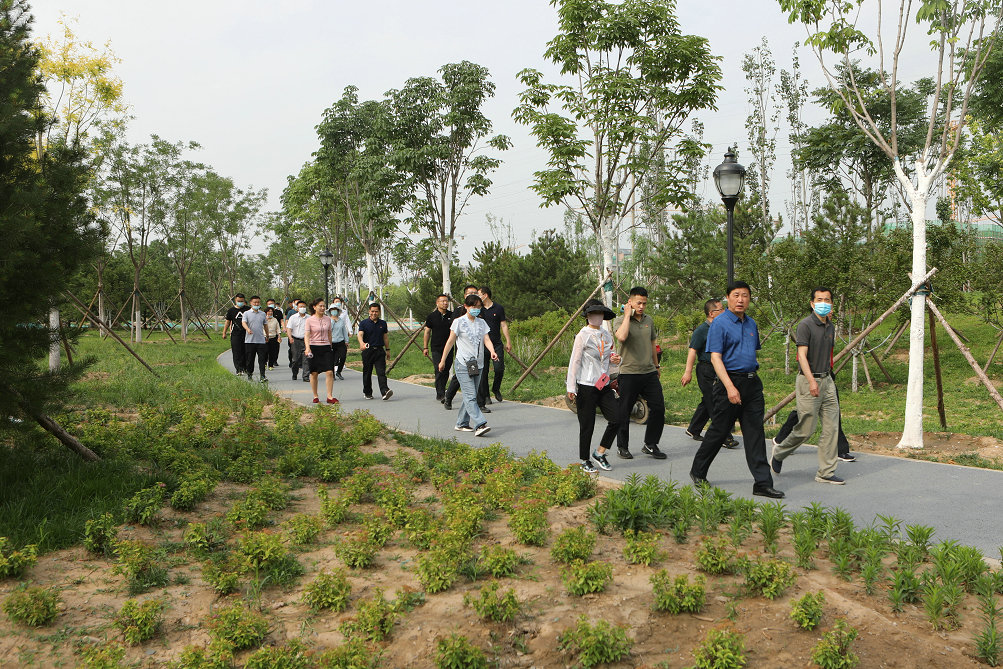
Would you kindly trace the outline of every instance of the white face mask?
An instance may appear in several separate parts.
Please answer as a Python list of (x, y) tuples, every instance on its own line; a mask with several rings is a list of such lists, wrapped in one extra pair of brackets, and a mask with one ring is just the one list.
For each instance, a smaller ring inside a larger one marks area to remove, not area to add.
[(594, 327), (598, 327), (602, 324), (603, 320), (603, 314), (599, 313), (592, 313), (587, 315), (587, 320), (589, 324)]
[(298, 311), (300, 314), (305, 314), (307, 311), (306, 307), (300, 307), (299, 306)]

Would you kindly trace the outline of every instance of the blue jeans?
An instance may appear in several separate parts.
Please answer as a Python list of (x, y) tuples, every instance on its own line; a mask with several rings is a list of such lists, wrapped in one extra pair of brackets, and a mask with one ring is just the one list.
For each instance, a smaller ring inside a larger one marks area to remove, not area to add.
[[(454, 364), (455, 377), (459, 382), (463, 400), (460, 406), (456, 426), (470, 426), (476, 428), (486, 424), (487, 422), (477, 403), (477, 385), (481, 376), (485, 375), (485, 370), (481, 369), (481, 375), (477, 377), (470, 376), (464, 363), (457, 360)], [(469, 425), (472, 420), (473, 426)]]

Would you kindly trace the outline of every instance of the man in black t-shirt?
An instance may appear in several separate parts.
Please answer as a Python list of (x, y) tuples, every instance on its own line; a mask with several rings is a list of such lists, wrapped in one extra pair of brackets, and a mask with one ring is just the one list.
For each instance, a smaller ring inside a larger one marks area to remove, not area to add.
[(242, 293), (237, 293), (234, 297), (234, 306), (227, 310), (222, 337), (225, 339), (229, 330), (231, 341), (231, 352), (236, 374), (240, 375), (244, 373), (246, 356), (245, 347), (245, 331), (243, 327), (243, 313), (249, 309), (245, 297)]
[(453, 314), (448, 310), (449, 298), (447, 294), (440, 294), (436, 301), (436, 308), (427, 318), (424, 326), (423, 343), (423, 354), (433, 362), (435, 377), (436, 399), (440, 402), (444, 402), (446, 387), (452, 365), (453, 351), (449, 353), (443, 369), (438, 370), (438, 364), (442, 357), (443, 350), (450, 333), (450, 327), (453, 320)]
[[(445, 393), (443, 404), (447, 411), (452, 411), (452, 401), (456, 394), (460, 388), (459, 382), (454, 375), (450, 381)], [(452, 311), (452, 319), (455, 320), (466, 315), (466, 309), (461, 299), (459, 306)], [(472, 284), (464, 287), (464, 300), (468, 295), (478, 293), (478, 287)], [(478, 403), (482, 410), (489, 413), (491, 411), (484, 407), (484, 403), (482, 398), (478, 398)], [(450, 369), (450, 365), (446, 365), (446, 371)]]
[(359, 323), (357, 335), (363, 363), (363, 391), (366, 399), (373, 399), (372, 390), (372, 374), (375, 368), (380, 391), (383, 401), (389, 400), (393, 393), (389, 387), (386, 375), (386, 363), (391, 353), (390, 348), (387, 322), (380, 318), (381, 307), (378, 303), (374, 303), (369, 306), (369, 318)]
[[(493, 302), (490, 287), (481, 287), (479, 291), (482, 301), (482, 307), (480, 315), (488, 324), (490, 328), (489, 337), (497, 353), (497, 360), (492, 361), (490, 355), (486, 354), (483, 361), (485, 372), (481, 375), (478, 396), (479, 402), (490, 403), (491, 399), (488, 393), (488, 364), (491, 363), (494, 370), (494, 376), (490, 391), (499, 403), (503, 400), (500, 390), (504, 371), (504, 352), (511, 352), (512, 347), (509, 335), (508, 323), (503, 305)], [(502, 349), (502, 339), (504, 335), (505, 345)]]

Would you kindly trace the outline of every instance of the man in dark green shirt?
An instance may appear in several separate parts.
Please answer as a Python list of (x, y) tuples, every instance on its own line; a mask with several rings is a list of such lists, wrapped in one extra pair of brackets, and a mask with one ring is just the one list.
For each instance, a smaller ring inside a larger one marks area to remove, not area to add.
[[(694, 330), (689, 343), (689, 350), (685, 370), (681, 378), (681, 384), (684, 388), (692, 380), (694, 364), (696, 362), (696, 374), (698, 386), (702, 394), (701, 402), (697, 406), (686, 431), (687, 435), (700, 442), (703, 438), (702, 431), (708, 420), (713, 417), (714, 407), (712, 390), (716, 375), (712, 366), (710, 353), (705, 350), (707, 335), (710, 325), (716, 317), (725, 311), (721, 301), (716, 299), (709, 299), (704, 305), (706, 320)], [(724, 448), (738, 448), (738, 443), (730, 433), (723, 444)]]

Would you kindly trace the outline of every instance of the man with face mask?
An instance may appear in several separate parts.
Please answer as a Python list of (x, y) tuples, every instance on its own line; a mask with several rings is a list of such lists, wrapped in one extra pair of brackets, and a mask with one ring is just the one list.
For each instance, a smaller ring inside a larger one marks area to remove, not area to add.
[(331, 309), (337, 309), (339, 314), (339, 322), (344, 332), (344, 339), (339, 339), (337, 335), (333, 334), (333, 342), (343, 341), (345, 344), (345, 348), (335, 347), (334, 356), (334, 371), (335, 375), (338, 380), (344, 380), (342, 373), (345, 366), (347, 355), (347, 343), (353, 334), (352, 323), (352, 319), (345, 306), (344, 298), (337, 296), (333, 298)]
[(294, 304), (296, 311), (286, 319), (286, 325), (285, 329), (291, 352), (292, 379), (296, 380), (300, 369), (303, 368), (303, 380), (309, 383), (309, 374), (305, 364), (305, 327), (308, 316), (306, 304), (301, 300), (296, 300)]
[(243, 327), (243, 314), (251, 308), (246, 303), (244, 294), (238, 293), (234, 295), (233, 306), (227, 311), (222, 336), (225, 339), (229, 330), (230, 336), (232, 358), (236, 375), (244, 374), (246, 357), (245, 344), (245, 331)]
[[(447, 411), (452, 411), (452, 402), (456, 394), (460, 389), (460, 383), (455, 374), (450, 381), (446, 390), (443, 405)], [(467, 314), (465, 303), (461, 303), (452, 313), (452, 320), (454, 321)], [(477, 286), (471, 284), (464, 287), (464, 301), (469, 295), (478, 294), (479, 291)], [(482, 404), (481, 398), (478, 398), (478, 404), (482, 413), (490, 413), (490, 410)]]
[(845, 484), (845, 480), (835, 475), (838, 450), (837, 443), (840, 409), (834, 381), (830, 375), (834, 337), (834, 326), (831, 320), (833, 297), (830, 288), (815, 287), (809, 304), (813, 312), (799, 323), (796, 332), (797, 357), (799, 365), (799, 374), (796, 381), (796, 395), (798, 422), (793, 431), (779, 444), (774, 444), (770, 463), (773, 474), (780, 474), (783, 461), (813, 434), (820, 419), (822, 424), (822, 431), (818, 446), (818, 467), (815, 482), (839, 485)]

